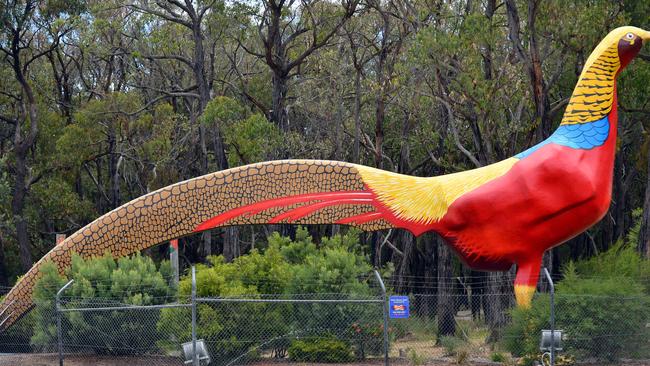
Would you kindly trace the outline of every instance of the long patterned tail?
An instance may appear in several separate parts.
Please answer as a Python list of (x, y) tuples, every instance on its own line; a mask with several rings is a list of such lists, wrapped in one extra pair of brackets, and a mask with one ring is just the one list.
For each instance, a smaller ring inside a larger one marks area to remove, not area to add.
[(358, 170), (359, 166), (343, 162), (298, 160), (285, 160), (248, 165), (206, 175), (172, 185), (138, 198), (102, 216), (77, 232), (55, 247), (24, 275), (8, 294), (0, 306), (0, 329), (5, 329), (12, 324), (32, 307), (32, 292), (35, 283), (40, 276), (39, 266), (46, 261), (53, 261), (63, 273), (70, 264), (72, 253), (78, 253), (84, 257), (99, 256), (109, 251), (116, 257), (124, 256), (172, 239), (220, 226), (273, 223), (326, 224), (336, 223), (354, 225), (368, 231), (397, 227), (402, 221), (396, 219), (376, 198), (375, 194), (368, 189)]

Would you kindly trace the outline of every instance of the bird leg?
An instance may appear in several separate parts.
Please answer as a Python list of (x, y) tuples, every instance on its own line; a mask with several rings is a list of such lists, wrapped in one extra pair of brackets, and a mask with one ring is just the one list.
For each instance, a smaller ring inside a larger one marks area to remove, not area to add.
[(535, 255), (530, 258), (519, 263), (518, 266), (515, 280), (514, 289), (517, 305), (523, 308), (530, 308), (533, 296), (536, 290), (542, 259), (542, 255)]

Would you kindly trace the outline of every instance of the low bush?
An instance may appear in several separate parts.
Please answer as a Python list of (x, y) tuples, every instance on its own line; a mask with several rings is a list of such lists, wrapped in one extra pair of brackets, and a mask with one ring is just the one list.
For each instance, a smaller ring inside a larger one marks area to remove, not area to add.
[(507, 357), (502, 353), (498, 352), (495, 352), (490, 355), (490, 360), (493, 362), (498, 362), (502, 363), (507, 361)]
[[(376, 322), (372, 323), (355, 323), (351, 326), (349, 338), (354, 346), (355, 355), (357, 359), (363, 359), (370, 355), (381, 355), (384, 349), (383, 326)], [(389, 328), (389, 337), (392, 335), (391, 328)]]
[(442, 336), (439, 340), (439, 345), (443, 347), (446, 351), (446, 355), (450, 356), (454, 355), (461, 350), (467, 346), (467, 342), (457, 337), (453, 336)]
[[(56, 343), (56, 329), (53, 318), (54, 296), (59, 287), (70, 279), (76, 280), (64, 295), (73, 299), (73, 308), (85, 307), (135, 305), (153, 305), (164, 303), (169, 295), (173, 294), (173, 288), (167, 281), (172, 271), (167, 262), (158, 268), (151, 258), (137, 255), (116, 260), (108, 253), (101, 257), (85, 260), (75, 254), (72, 259), (72, 264), (63, 277), (59, 275), (56, 266), (49, 261), (41, 266), (42, 277), (36, 283), (34, 292), (35, 308), (34, 335), (31, 342), (36, 346), (45, 347)], [(161, 335), (155, 331), (160, 312), (156, 310), (127, 311), (116, 308), (116, 311), (102, 311), (66, 312), (63, 318), (64, 343), (81, 347), (85, 349), (92, 349), (97, 353), (105, 353), (117, 355), (148, 353), (157, 349), (156, 343)]]
[[(34, 351), (33, 347), (30, 345), (30, 341), (33, 336), (35, 316), (33, 310), (21, 318), (8, 329), (0, 332), (0, 353), (26, 353)], [(42, 348), (38, 349), (38, 351), (50, 352), (54, 350), (54, 344), (46, 349)], [(51, 317), (51, 319), (54, 319), (53, 313)]]
[(518, 307), (511, 310), (511, 315), (512, 321), (505, 329), (502, 338), (503, 346), (516, 357), (522, 357), (528, 355), (537, 355), (539, 352), (539, 343), (542, 329), (547, 329), (550, 316), (549, 303), (549, 298), (547, 294), (538, 294), (533, 301), (530, 308), (526, 308)]
[[(647, 341), (650, 337), (650, 330), (645, 326), (650, 316), (650, 297), (638, 275), (640, 270), (648, 266), (649, 261), (641, 259), (631, 246), (617, 244), (606, 252), (589, 260), (575, 264), (570, 264), (565, 268), (564, 277), (556, 286), (556, 329), (563, 329), (567, 338), (563, 345), (566, 353), (578, 356), (595, 357), (612, 361), (625, 357), (641, 357), (647, 348)], [(512, 321), (505, 331), (504, 344), (513, 355), (519, 356), (539, 354), (539, 341), (542, 329), (549, 329), (550, 304), (548, 295), (542, 294), (536, 298), (530, 309), (517, 308), (512, 311)]]
[(294, 340), (288, 348), (288, 355), (291, 360), (297, 362), (317, 362), (338, 363), (349, 362), (353, 361), (352, 348), (348, 343), (334, 338), (326, 337), (328, 338), (313, 338)]
[[(324, 238), (317, 246), (304, 228), (298, 228), (294, 241), (275, 233), (268, 238), (268, 247), (262, 251), (256, 249), (228, 263), (221, 257), (209, 257), (210, 265), (197, 265), (196, 270), (198, 297), (222, 297), (243, 296), (257, 298), (264, 294), (285, 294), (294, 299), (296, 294), (343, 293), (355, 296), (367, 296), (375, 294), (368, 283), (359, 280), (372, 270), (359, 246), (357, 235), (338, 235), (331, 238)], [(198, 336), (205, 339), (215, 364), (236, 358), (241, 361), (256, 352), (269, 351), (274, 357), (281, 358), (286, 356), (292, 338), (299, 337), (305, 339), (325, 333), (348, 340), (359, 358), (382, 352), (382, 307), (340, 303), (289, 304), (285, 303), (241, 303), (235, 304), (212, 303), (198, 305)], [(191, 333), (189, 323), (179, 320), (184, 314), (181, 309), (164, 309), (158, 325), (159, 330), (169, 332), (171, 337), (178, 339), (187, 339)], [(180, 284), (180, 298), (187, 298), (191, 289), (190, 277), (185, 277)]]
[(615, 278), (581, 279), (574, 271), (568, 270), (566, 277), (558, 287), (559, 293), (557, 297), (558, 329), (564, 329), (568, 336), (566, 347), (577, 355), (605, 358), (610, 361), (618, 360), (621, 356), (630, 356), (648, 345), (645, 340), (650, 339), (650, 329), (646, 328), (646, 323), (650, 317), (650, 299), (643, 291), (643, 287), (627, 278)]

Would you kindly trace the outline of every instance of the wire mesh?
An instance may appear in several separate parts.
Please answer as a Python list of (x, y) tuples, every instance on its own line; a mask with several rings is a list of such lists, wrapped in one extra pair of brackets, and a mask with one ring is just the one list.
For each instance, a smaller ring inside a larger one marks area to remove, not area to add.
[[(203, 339), (212, 359), (212, 365), (244, 365), (293, 362), (381, 363), (383, 342), (383, 300), (380, 291), (367, 295), (355, 295), (335, 293), (264, 295), (239, 295), (197, 298), (197, 339)], [(469, 287), (459, 283), (445, 287), (421, 280), (417, 283), (422, 293), (401, 293), (410, 297), (410, 316), (406, 319), (389, 319), (390, 359), (416, 364), (447, 364), (456, 362), (515, 361), (531, 364), (542, 357), (539, 344), (542, 329), (549, 329), (549, 295), (538, 292), (530, 310), (515, 309), (513, 293), (505, 287), (479, 283)], [(182, 364), (186, 358), (182, 351), (182, 344), (191, 341), (191, 298), (165, 294), (139, 302), (131, 296), (121, 294), (117, 297), (94, 298), (81, 296), (61, 298), (62, 340), (65, 357), (102, 357), (148, 360), (153, 364)], [(650, 364), (650, 302), (649, 296), (606, 296), (586, 293), (569, 295), (566, 290), (555, 295), (556, 328), (563, 331), (562, 351), (558, 352), (558, 365), (579, 362), (595, 364), (631, 359), (637, 364)], [(0, 354), (57, 352), (56, 312), (53, 300), (35, 304), (34, 309), (6, 331), (0, 334)], [(17, 364), (7, 361), (3, 354), (0, 364)], [(495, 288), (504, 290), (499, 292), (489, 291)]]
[(300, 295), (270, 295), (250, 297), (204, 298), (198, 299), (198, 337), (205, 340), (215, 365), (240, 365), (260, 362), (264, 363), (287, 361), (310, 362), (347, 362), (364, 359), (381, 357), (383, 353), (383, 303), (380, 297), (362, 296), (351, 296), (343, 294), (304, 294)]

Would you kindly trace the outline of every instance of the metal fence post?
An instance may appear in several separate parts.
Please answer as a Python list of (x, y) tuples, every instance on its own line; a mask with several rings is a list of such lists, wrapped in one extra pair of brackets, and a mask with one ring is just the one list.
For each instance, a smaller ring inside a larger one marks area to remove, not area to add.
[(196, 343), (197, 339), (196, 332), (197, 305), (196, 300), (196, 281), (195, 268), (196, 267), (192, 266), (192, 287), (191, 291), (192, 313), (192, 338), (193, 366), (199, 366), (199, 359), (196, 351)]
[(60, 309), (60, 297), (63, 291), (67, 289), (75, 280), (71, 280), (63, 286), (59, 290), (56, 294), (55, 301), (55, 307), (57, 319), (57, 339), (59, 359), (59, 365), (62, 366), (64, 361), (63, 357), (63, 353), (62, 324), (62, 317)]
[(550, 362), (551, 366), (555, 366), (555, 345), (554, 338), (555, 318), (554, 295), (554, 284), (549, 272), (547, 268), (544, 268), (544, 273), (549, 284), (550, 294), (550, 323), (551, 337)]
[(379, 283), (382, 293), (383, 315), (383, 323), (384, 353), (384, 362), (385, 366), (389, 366), (389, 348), (388, 319), (388, 305), (386, 292), (386, 288), (380, 275), (376, 269), (374, 272), (376, 278)]

